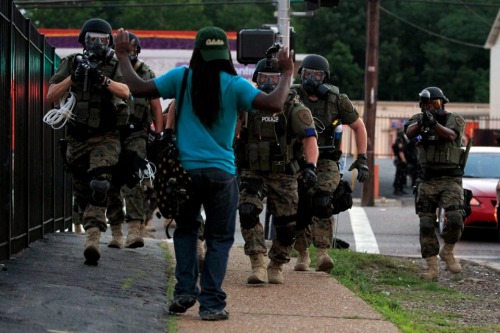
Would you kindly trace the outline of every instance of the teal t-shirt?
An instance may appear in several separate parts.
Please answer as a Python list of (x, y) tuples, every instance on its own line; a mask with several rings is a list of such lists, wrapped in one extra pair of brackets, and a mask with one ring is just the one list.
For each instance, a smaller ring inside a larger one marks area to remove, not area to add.
[[(193, 111), (191, 93), (191, 82), (192, 72), (190, 69), (182, 104), (182, 111), (177, 123), (176, 135), (179, 152), (179, 158), (183, 166), (187, 170), (212, 167), (220, 169), (232, 174), (236, 174), (235, 161), (233, 146), (238, 110), (252, 110), (253, 101), (260, 91), (248, 81), (242, 77), (229, 74), (225, 72), (220, 72), (221, 92), (221, 103), (222, 113), (211, 129), (206, 128), (200, 121)], [(185, 67), (178, 67), (154, 79), (155, 84), (161, 97), (167, 99), (175, 98), (178, 104), (183, 75)]]

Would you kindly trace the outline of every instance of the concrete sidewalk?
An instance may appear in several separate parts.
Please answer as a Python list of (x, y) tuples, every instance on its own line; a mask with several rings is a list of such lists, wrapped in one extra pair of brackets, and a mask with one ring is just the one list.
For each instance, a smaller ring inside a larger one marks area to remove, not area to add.
[(312, 270), (307, 272), (293, 272), (294, 258), (284, 269), (285, 285), (246, 285), (246, 280), (251, 271), (248, 257), (244, 254), (242, 245), (235, 245), (231, 250), (228, 270), (223, 288), (228, 294), (226, 310), (231, 314), (228, 321), (208, 322), (200, 320), (198, 313), (198, 304), (182, 315), (178, 315), (178, 333), (216, 332), (235, 333), (320, 332), (363, 332), (382, 333), (401, 332), (395, 326), (334, 279), (325, 273)]
[[(167, 283), (174, 283), (174, 277), (168, 277), (167, 270), (173, 270), (166, 258), (169, 248), (173, 257), (173, 245), (165, 240), (165, 234), (161, 221), (157, 221), (156, 239), (146, 239), (146, 247), (137, 249), (111, 249), (106, 246), (111, 239), (109, 231), (101, 236), (101, 258), (97, 267), (83, 265), (83, 247), (85, 236), (69, 232), (48, 234), (45, 239), (32, 243), (29, 248), (8, 261), (0, 262), (0, 332), (12, 333), (51, 332), (167, 332), (168, 310)], [(243, 253), (242, 245), (237, 242), (232, 249), (224, 289), (228, 294), (229, 321), (205, 322), (198, 317), (198, 303), (185, 314), (177, 316), (178, 333), (199, 332), (249, 333), (278, 332), (302, 332), (309, 330), (316, 332), (400, 332), (397, 328), (334, 279), (322, 272), (293, 272), (294, 258), (285, 268), (284, 273), (286, 281), (284, 285), (249, 286), (245, 283), (250, 270), (249, 259)]]

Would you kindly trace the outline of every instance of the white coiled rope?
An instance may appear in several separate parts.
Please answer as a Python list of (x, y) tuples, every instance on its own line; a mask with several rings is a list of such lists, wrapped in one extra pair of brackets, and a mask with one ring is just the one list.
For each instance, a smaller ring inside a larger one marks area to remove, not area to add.
[(60, 109), (55, 108), (47, 112), (47, 114), (43, 117), (43, 121), (54, 129), (56, 130), (61, 128), (69, 121), (75, 120), (76, 116), (73, 112), (73, 110), (76, 104), (76, 96), (73, 92), (69, 92), (69, 94), (62, 97), (60, 101)]
[(146, 160), (147, 162), (146, 168), (144, 170), (140, 169), (139, 170), (139, 176), (141, 180), (141, 182), (146, 179), (150, 179), (152, 183), (153, 179), (154, 181), (156, 170), (156, 166), (152, 163), (151, 162)]

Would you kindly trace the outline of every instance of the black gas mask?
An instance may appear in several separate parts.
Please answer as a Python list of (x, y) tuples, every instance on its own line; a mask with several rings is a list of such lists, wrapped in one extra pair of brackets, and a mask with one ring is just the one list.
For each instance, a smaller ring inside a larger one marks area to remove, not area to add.
[(310, 69), (306, 68), (303, 68), (301, 73), (302, 79), (302, 86), (308, 95), (317, 95), (318, 89), (319, 86), (322, 85), (324, 78), (325, 75), (323, 71)]
[(108, 47), (109, 43), (109, 35), (105, 34), (97, 33), (87, 33), (85, 41), (85, 48), (88, 54), (89, 54), (89, 58), (102, 61), (107, 64), (113, 57), (114, 55), (114, 50)]
[(258, 89), (266, 93), (270, 93), (271, 92), (275, 89), (279, 82), (280, 78), (280, 73), (270, 72), (259, 72), (257, 76), (257, 81)]

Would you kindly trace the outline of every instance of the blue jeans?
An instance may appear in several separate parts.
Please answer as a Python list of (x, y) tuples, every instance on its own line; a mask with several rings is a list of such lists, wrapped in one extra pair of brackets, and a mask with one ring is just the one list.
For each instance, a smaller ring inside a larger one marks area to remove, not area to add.
[[(218, 311), (225, 309), (227, 296), (221, 287), (226, 273), (230, 249), (234, 242), (237, 205), (239, 200), (239, 191), (236, 176), (216, 168), (187, 170), (192, 179), (193, 195), (181, 210), (180, 215), (176, 220), (176, 228), (173, 235), (176, 261), (175, 275), (177, 280), (174, 292), (174, 297), (185, 296), (196, 296), (200, 305), (199, 312)], [(197, 285), (199, 273), (198, 269), (197, 246), (198, 233), (200, 228), (200, 222), (198, 218), (202, 205), (206, 213), (205, 230), (206, 252), (200, 278), (201, 292)]]

